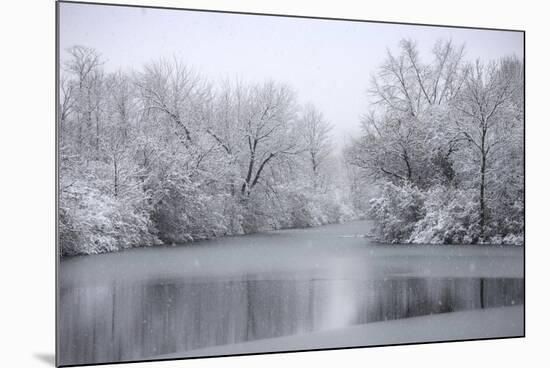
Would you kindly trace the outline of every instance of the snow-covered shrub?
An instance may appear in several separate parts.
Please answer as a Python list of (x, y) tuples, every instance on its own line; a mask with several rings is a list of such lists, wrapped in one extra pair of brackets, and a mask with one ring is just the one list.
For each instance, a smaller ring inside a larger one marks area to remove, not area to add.
[(519, 245), (523, 245), (524, 243), (524, 234), (522, 233), (520, 234), (509, 234), (503, 238), (501, 244)]
[(358, 218), (348, 198), (343, 197), (338, 190), (335, 190), (330, 192), (322, 194), (318, 196), (319, 202), (325, 217), (327, 219), (325, 223), (340, 223), (352, 220)]
[(300, 189), (285, 193), (287, 197), (285, 202), (288, 207), (289, 216), (289, 220), (285, 227), (298, 228), (317, 226), (331, 222), (326, 213), (322, 202), (319, 196), (313, 192), (308, 191), (306, 187)]
[(149, 216), (145, 202), (128, 197), (123, 199), (114, 198), (98, 190), (85, 187), (76, 183), (69, 191), (60, 195), (60, 249), (62, 255), (94, 254), (115, 251), (120, 249), (153, 244), (157, 242), (156, 230)]
[(243, 207), (235, 200), (234, 196), (228, 194), (223, 197), (223, 218), (225, 225), (226, 231), (224, 235), (231, 235), (244, 234), (245, 232), (243, 225), (244, 220), (243, 213)]
[(247, 198), (242, 198), (241, 202), (242, 210), (242, 225), (245, 233), (284, 228), (298, 228), (318, 226), (326, 224), (343, 222), (356, 218), (355, 212), (347, 201), (338, 197), (334, 192), (319, 193), (314, 187), (296, 185), (290, 186), (281, 186), (274, 189), (276, 193), (270, 196), (263, 193), (256, 193)]
[(500, 202), (492, 208), (491, 214), (493, 219), (490, 230), (492, 236), (489, 241), (491, 244), (514, 244), (516, 245), (524, 243), (524, 224), (523, 220), (524, 214), (524, 205), (522, 199), (518, 199), (511, 205), (506, 205)]
[(241, 226), (244, 233), (252, 233), (264, 230), (270, 230), (285, 227), (280, 223), (284, 223), (285, 219), (282, 214), (283, 212), (278, 204), (271, 203), (271, 201), (263, 195), (254, 194), (250, 196), (237, 199), (242, 210), (242, 219)]
[(425, 216), (414, 224), (414, 229), (407, 241), (412, 243), (445, 244), (469, 244), (476, 241), (479, 233), (478, 219), (477, 194), (476, 190), (464, 190), (453, 188), (448, 188), (441, 186), (436, 186), (425, 193), (424, 210)]
[(383, 188), (379, 197), (371, 201), (370, 216), (377, 223), (377, 235), (380, 240), (396, 243), (441, 244), (475, 244), (480, 242), (494, 244), (523, 244), (522, 205), (519, 201), (502, 215), (504, 211), (490, 206), (486, 207), (487, 218), (491, 220), (487, 222), (484, 230), (485, 240), (480, 240), (479, 201), (479, 193), (476, 188), (470, 189), (457, 188), (438, 185), (424, 191), (410, 185), (401, 187), (391, 184), (386, 184)]
[(284, 198), (281, 202), (283, 212), (281, 222), (282, 227), (295, 228), (318, 226), (326, 224), (343, 222), (355, 218), (355, 214), (350, 205), (343, 199), (338, 197), (334, 191), (323, 192), (310, 187), (305, 186), (303, 187), (295, 187), (291, 190), (282, 191), (279, 198)]
[(155, 206), (153, 218), (158, 229), (160, 239), (166, 243), (183, 243), (196, 240), (206, 239), (225, 234), (228, 230), (223, 220), (224, 202), (222, 196), (211, 195), (202, 190), (199, 182), (193, 182), (189, 178), (174, 176), (166, 180), (163, 184), (162, 195)]
[(148, 246), (160, 243), (157, 237), (158, 232), (150, 216), (151, 208), (146, 197), (142, 194), (138, 192), (129, 193), (123, 198), (115, 199), (115, 210), (111, 219), (113, 224), (114, 234), (118, 249), (135, 247)]
[(391, 183), (387, 183), (383, 187), (379, 196), (370, 202), (369, 216), (374, 220), (377, 225), (376, 235), (381, 240), (395, 243), (400, 242), (405, 242), (409, 239), (415, 228), (416, 222), (423, 218), (425, 214), (424, 209), (425, 194), (414, 185), (408, 184), (401, 187)]

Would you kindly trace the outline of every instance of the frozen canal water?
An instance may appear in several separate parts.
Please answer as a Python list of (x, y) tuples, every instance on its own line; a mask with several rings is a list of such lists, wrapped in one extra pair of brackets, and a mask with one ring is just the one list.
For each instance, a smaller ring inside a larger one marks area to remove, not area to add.
[[(467, 329), (468, 323), (458, 323), (454, 329), (461, 328), (460, 338), (523, 336), (523, 249), (518, 247), (468, 246), (378, 245), (361, 236), (369, 230), (366, 221), (306, 229), (285, 230), (199, 242), (186, 246), (141, 248), (117, 253), (69, 258), (61, 261), (59, 268), (59, 357), (61, 365), (151, 359), (157, 357), (220, 354), (341, 346), (347, 335), (357, 345), (400, 343), (407, 335), (411, 341), (436, 339), (457, 338), (447, 322), (430, 323), (430, 318), (454, 316), (481, 322), (469, 323), (482, 329), (486, 335), (479, 336)], [(492, 328), (484, 328), (479, 324), (492, 319)], [(408, 322), (396, 327), (398, 321)]]

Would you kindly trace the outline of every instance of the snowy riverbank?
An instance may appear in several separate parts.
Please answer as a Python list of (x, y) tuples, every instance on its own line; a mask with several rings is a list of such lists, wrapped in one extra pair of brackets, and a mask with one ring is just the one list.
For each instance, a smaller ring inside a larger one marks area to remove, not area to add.
[(389, 321), (377, 322), (337, 329), (283, 337), (265, 339), (236, 344), (216, 346), (179, 353), (164, 355), (156, 358), (168, 358), (228, 355), (267, 352), (274, 352), (346, 347), (357, 347), (373, 345), (401, 344), (410, 343), (508, 337), (518, 337), (524, 334), (523, 306), (514, 306), (439, 314)]

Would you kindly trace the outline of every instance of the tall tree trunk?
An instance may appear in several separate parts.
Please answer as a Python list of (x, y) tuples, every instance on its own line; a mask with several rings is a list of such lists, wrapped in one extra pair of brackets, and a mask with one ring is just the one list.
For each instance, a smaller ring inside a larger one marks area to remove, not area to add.
[(96, 116), (96, 138), (95, 143), (96, 153), (98, 156), (99, 158), (99, 139), (100, 131), (99, 118), (100, 117)]
[(118, 169), (117, 160), (115, 159), (113, 160), (114, 176), (114, 194), (115, 198), (118, 197)]
[(256, 153), (252, 152), (250, 157), (248, 170), (247, 175), (241, 189), (241, 194), (243, 195), (247, 194), (248, 196), (250, 193), (250, 182), (252, 177), (252, 173), (254, 166), (255, 158), (255, 154)]
[(486, 163), (486, 152), (485, 147), (486, 129), (483, 129), (482, 135), (481, 146), (481, 152), (480, 183), (480, 196), (479, 203), (480, 219), (479, 217), (480, 235), (479, 239), (482, 243), (485, 239), (486, 213), (485, 202), (485, 185)]

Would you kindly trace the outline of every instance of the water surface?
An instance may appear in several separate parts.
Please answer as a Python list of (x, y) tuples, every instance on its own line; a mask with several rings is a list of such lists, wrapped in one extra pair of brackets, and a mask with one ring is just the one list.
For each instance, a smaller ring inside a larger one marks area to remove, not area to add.
[(523, 305), (523, 248), (479, 246), (380, 245), (361, 236), (369, 230), (366, 222), (355, 222), (309, 229), (287, 230), (206, 241), (184, 246), (145, 248), (110, 254), (63, 259), (60, 264), (59, 315), (60, 363), (70, 364), (151, 359), (158, 355), (175, 354), (203, 348), (342, 328), (368, 323), (459, 311), (518, 305)]

